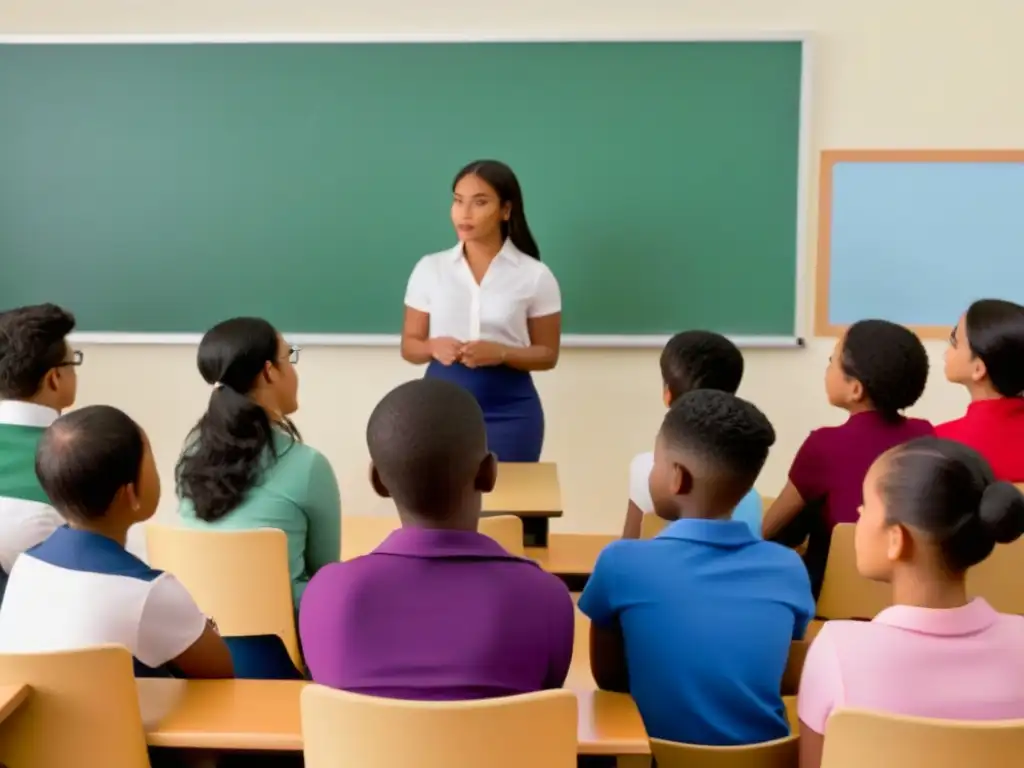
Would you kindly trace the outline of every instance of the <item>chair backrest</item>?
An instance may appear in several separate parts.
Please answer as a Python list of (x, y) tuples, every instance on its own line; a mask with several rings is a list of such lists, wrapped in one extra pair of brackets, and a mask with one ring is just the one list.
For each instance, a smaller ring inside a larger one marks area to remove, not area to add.
[(969, 596), (981, 596), (999, 612), (1015, 614), (1024, 614), (1024, 538), (1008, 544), (997, 544), (990, 556), (973, 568), (968, 569), (966, 583)]
[(14, 768), (54, 768), (65, 766), (79, 768), (148, 768), (150, 764), (133, 673), (133, 660), (128, 650), (119, 646), (104, 646), (80, 650), (33, 654), (0, 654), (0, 685), (28, 684), (32, 688), (26, 701), (0, 724), (0, 763)]
[(650, 539), (656, 536), (668, 525), (668, 521), (651, 512), (643, 515), (641, 522), (641, 528), (640, 539)]
[(891, 588), (886, 584), (872, 581), (861, 576), (857, 570), (854, 543), (855, 524), (841, 523), (833, 529), (823, 583), (817, 604), (817, 616), (827, 619), (872, 619), (882, 610), (891, 605)]
[(281, 639), (297, 669), (303, 669), (296, 630), (291, 581), (288, 566), (287, 540), (283, 530), (263, 529), (240, 531), (209, 531), (151, 523), (146, 526), (147, 556), (152, 567), (172, 573), (192, 595), (200, 609), (217, 623), (220, 633), (225, 636), (276, 635)]
[(345, 764), (365, 768), (391, 768), (414, 765), (419, 768), (576, 768), (578, 714), (575, 694), (565, 689), (502, 698), (453, 702), (425, 702), (384, 699), (359, 695), (310, 684), (301, 693), (301, 714), (306, 768), (336, 768)]
[(651, 739), (651, 748), (658, 768), (796, 768), (798, 759), (798, 736), (792, 735), (781, 739), (758, 744), (729, 747), (702, 746)]
[(383, 515), (379, 516), (343, 514), (341, 524), (341, 561), (347, 561), (370, 553), (392, 532), (402, 526), (397, 514)]
[[(353, 515), (342, 515), (342, 537), (341, 560), (345, 561), (368, 554), (383, 542), (389, 534), (400, 527), (401, 523), (397, 515), (379, 516)], [(514, 515), (499, 515), (480, 518), (479, 532), (494, 539), (510, 553), (521, 557), (525, 556), (522, 519)]]
[(967, 765), (988, 768), (1015, 768), (1020, 766), (1024, 752), (1024, 720), (1002, 721), (950, 721), (901, 716), (855, 709), (837, 710), (827, 721), (821, 768), (907, 768), (911, 766), (926, 766), (930, 768), (962, 768)]

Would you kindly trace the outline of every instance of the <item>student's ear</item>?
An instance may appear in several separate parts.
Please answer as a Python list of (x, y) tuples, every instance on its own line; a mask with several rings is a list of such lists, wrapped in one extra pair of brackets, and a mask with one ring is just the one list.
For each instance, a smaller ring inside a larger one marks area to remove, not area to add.
[(886, 557), (891, 562), (909, 559), (912, 542), (907, 532), (902, 525), (889, 525), (887, 532), (887, 542)]
[(977, 383), (983, 381), (987, 376), (987, 368), (983, 360), (980, 357), (974, 356), (971, 361), (971, 378), (972, 382)]
[(270, 385), (273, 383), (274, 365), (271, 361), (267, 361), (264, 365), (261, 376), (265, 384)]
[(134, 483), (130, 483), (120, 488), (115, 495), (114, 500), (114, 505), (123, 505), (134, 512), (138, 512), (141, 508), (141, 504), (138, 491)]
[(693, 485), (693, 475), (684, 465), (678, 464), (673, 464), (673, 470), (670, 488), (672, 495), (677, 496), (687, 495), (692, 491)]
[(851, 379), (851, 384), (850, 397), (853, 402), (860, 402), (864, 399), (865, 393), (863, 384), (858, 379)]
[(498, 467), (497, 459), (494, 453), (489, 452), (480, 465), (475, 480), (475, 490), (484, 493), (492, 492), (496, 484)]
[(672, 395), (667, 385), (663, 384), (662, 392), (663, 398), (663, 402), (666, 408), (671, 407), (672, 401)]
[(391, 498), (391, 495), (388, 489), (383, 482), (375, 466), (371, 462), (370, 471), (370, 482), (376, 494), (382, 498)]
[(41, 391), (46, 390), (52, 392), (56, 392), (60, 386), (60, 379), (61, 373), (59, 368), (51, 368), (44, 376), (39, 389)]

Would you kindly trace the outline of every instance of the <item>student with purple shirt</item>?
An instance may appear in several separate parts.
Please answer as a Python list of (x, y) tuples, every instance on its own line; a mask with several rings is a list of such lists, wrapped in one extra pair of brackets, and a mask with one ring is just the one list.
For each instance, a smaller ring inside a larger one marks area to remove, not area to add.
[(804, 442), (792, 463), (787, 484), (764, 516), (763, 536), (795, 546), (810, 536), (805, 558), (815, 596), (820, 591), (832, 530), (839, 523), (856, 523), (862, 499), (862, 482), (873, 462), (889, 449), (916, 438), (934, 433), (930, 422), (904, 417), (901, 412), (916, 403), (925, 389), (929, 366), (927, 353), (917, 336), (909, 329), (887, 321), (871, 319), (854, 323), (836, 345), (825, 374), (825, 389), (830, 404), (849, 412), (849, 417), (843, 425), (814, 429)]
[(431, 378), (405, 383), (386, 395), (371, 414), (366, 434), (372, 462), (371, 480), (378, 495), (393, 498), (403, 525), (369, 555), (323, 567), (310, 581), (301, 604), (299, 626), (305, 658), (314, 682), (366, 695), (413, 700), (465, 700), (507, 696), (563, 686), (573, 650), (574, 605), (564, 584), (532, 562), (509, 554), (493, 540), (477, 532), (483, 494), (495, 486), (497, 460), (488, 450), (483, 412), (470, 392), (451, 382)]

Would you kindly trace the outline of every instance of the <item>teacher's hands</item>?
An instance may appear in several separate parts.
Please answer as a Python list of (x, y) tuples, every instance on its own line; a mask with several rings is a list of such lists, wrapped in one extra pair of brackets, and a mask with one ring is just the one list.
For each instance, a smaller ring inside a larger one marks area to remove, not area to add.
[(430, 351), (433, 358), (444, 365), (449, 366), (460, 359), (463, 343), (456, 339), (451, 337), (430, 338), (429, 345)]
[(464, 365), (470, 368), (493, 366), (504, 363), (506, 355), (506, 348), (500, 344), (488, 341), (473, 341), (462, 345), (460, 360)]

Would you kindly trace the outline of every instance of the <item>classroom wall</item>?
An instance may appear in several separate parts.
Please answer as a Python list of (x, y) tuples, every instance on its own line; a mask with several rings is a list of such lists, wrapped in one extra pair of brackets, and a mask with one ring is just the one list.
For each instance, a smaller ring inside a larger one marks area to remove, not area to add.
[[(815, 152), (827, 148), (1001, 148), (1019, 146), (1024, 132), (1024, 100), (1017, 98), (1024, 57), (1019, 35), (1024, 26), (1024, 3), (1018, 0), (902, 2), (883, 0), (523, 0), (510, 3), (474, 0), (381, 0), (341, 3), (334, 0), (4, 0), (0, 5), (0, 33), (423, 33), (584, 35), (589, 32), (639, 38), (652, 34), (803, 30), (815, 38), (812, 141)], [(627, 466), (632, 453), (649, 448), (662, 414), (656, 351), (565, 350), (557, 371), (537, 377), (549, 418), (545, 458), (559, 462), (567, 513), (554, 529), (570, 531), (617, 531), (625, 505)], [(401, 361), (397, 349), (314, 349), (303, 353), (300, 426), (309, 442), (326, 453), (338, 473), (347, 512), (365, 512), (377, 507), (366, 480), (365, 422), (373, 406), (389, 388), (419, 373)], [(156, 450), (166, 486), (160, 515), (173, 514), (171, 470), (181, 439), (202, 410), (208, 393), (194, 367), (194, 348), (139, 346), (86, 348), (86, 365), (80, 371), (82, 404), (108, 402), (122, 406), (146, 427)], [(813, 338), (803, 350), (749, 350), (743, 395), (760, 405), (776, 426), (779, 440), (757, 488), (773, 496), (784, 482), (789, 461), (810, 428), (840, 421), (843, 416), (825, 403), (821, 380), (833, 340)], [(967, 404), (963, 392), (942, 380), (942, 343), (931, 342), (932, 381), (915, 414), (939, 421), (957, 416)], [(817, 164), (810, 170), (808, 253), (814, 258)], [(805, 319), (811, 319), (813, 264), (807, 264)], [(495, 72), (494, 88), (502, 88), (502, 73)], [(425, 251), (445, 244), (423, 243)]]

